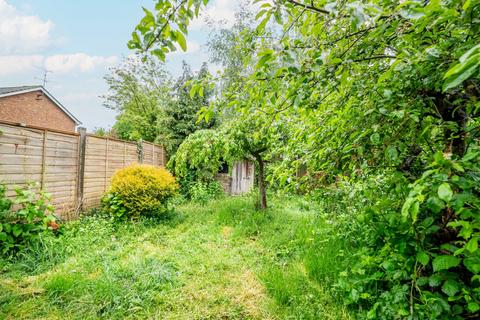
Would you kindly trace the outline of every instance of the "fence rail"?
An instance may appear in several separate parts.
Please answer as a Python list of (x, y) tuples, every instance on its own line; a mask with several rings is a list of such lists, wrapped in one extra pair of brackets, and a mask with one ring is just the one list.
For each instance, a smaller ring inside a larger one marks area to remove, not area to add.
[(65, 218), (73, 218), (81, 207), (90, 208), (98, 205), (103, 194), (108, 187), (109, 182), (115, 171), (136, 162), (160, 166), (164, 166), (166, 159), (164, 148), (159, 145), (141, 141), (137, 143), (87, 134), (83, 129), (77, 133), (73, 133), (20, 125), (0, 121), (0, 182), (6, 184), (9, 190), (7, 196), (14, 196), (13, 186), (25, 186), (30, 182), (38, 182), (40, 187), (52, 195), (52, 202), (58, 214)]

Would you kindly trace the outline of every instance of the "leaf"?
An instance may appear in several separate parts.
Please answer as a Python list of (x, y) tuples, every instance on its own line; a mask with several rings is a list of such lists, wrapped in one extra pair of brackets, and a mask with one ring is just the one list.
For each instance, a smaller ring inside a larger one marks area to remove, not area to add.
[(187, 49), (186, 39), (181, 31), (177, 31), (176, 33), (177, 37), (177, 42), (180, 46), (183, 51), (185, 52)]
[(272, 58), (272, 54), (270, 53), (266, 53), (268, 54), (263, 55), (260, 59), (257, 64), (257, 68), (260, 68), (264, 66), (266, 62), (270, 60)]
[(162, 61), (165, 61), (165, 54), (163, 50), (161, 49), (155, 49), (151, 51), (151, 53)]
[(422, 251), (421, 251), (417, 253), (416, 257), (418, 262), (419, 262), (424, 266), (426, 266), (429, 262), (430, 258), (428, 254), (426, 252)]
[(480, 310), (480, 305), (478, 303), (474, 302), (470, 302), (469, 304), (468, 302), (467, 309), (472, 313), (474, 313)]
[(473, 258), (468, 258), (464, 259), (463, 263), (466, 268), (471, 272), (475, 274), (476, 274), (480, 273), (480, 258), (476, 257), (471, 257)]
[(388, 159), (392, 162), (396, 162), (398, 159), (398, 155), (397, 148), (395, 146), (391, 145), (387, 148), (386, 152)]
[(442, 291), (450, 297), (454, 296), (460, 289), (460, 285), (457, 281), (450, 279), (446, 281), (445, 282), (442, 287)]
[(476, 73), (480, 65), (480, 54), (474, 55), (464, 62), (460, 62), (451, 68), (447, 71), (444, 77), (445, 81), (443, 88), (444, 92), (459, 85)]
[(266, 26), (266, 25), (270, 19), (272, 14), (270, 10), (265, 16), (264, 18), (259, 24), (256, 28), (256, 31), (260, 33), (263, 32)]
[(442, 281), (442, 277), (438, 274), (433, 274), (433, 275), (429, 277), (429, 281), (428, 282), (431, 287), (436, 287), (440, 285)]
[(453, 193), (451, 188), (449, 184), (447, 183), (443, 183), (439, 186), (438, 190), (438, 194), (439, 198), (447, 202), (448, 202), (452, 199)]
[(371, 142), (375, 145), (378, 145), (380, 142), (380, 137), (379, 133), (375, 133), (377, 132), (373, 133), (370, 137)]
[(448, 255), (442, 255), (434, 258), (433, 263), (432, 262), (434, 272), (436, 272), (442, 270), (447, 270), (451, 268), (455, 267), (459, 265), (461, 261), (461, 259), (454, 256)]
[(437, 197), (435, 196), (433, 196), (429, 198), (426, 203), (427, 207), (433, 212), (435, 213), (439, 213), (445, 206), (444, 202)]
[(19, 225), (15, 224), (12, 229), (12, 232), (15, 237), (17, 237), (22, 233), (22, 229)]
[(189, 94), (190, 98), (193, 98), (195, 95), (197, 91), (197, 86), (195, 85), (193, 85), (190, 90)]
[(465, 247), (468, 251), (472, 253), (476, 251), (478, 248), (478, 240), (477, 238), (473, 238), (471, 239), (470, 239), (468, 243), (467, 243)]
[(470, 49), (460, 57), (459, 61), (462, 63), (466, 62), (468, 58), (469, 60), (470, 58), (470, 57), (479, 53), (480, 53), (480, 43)]

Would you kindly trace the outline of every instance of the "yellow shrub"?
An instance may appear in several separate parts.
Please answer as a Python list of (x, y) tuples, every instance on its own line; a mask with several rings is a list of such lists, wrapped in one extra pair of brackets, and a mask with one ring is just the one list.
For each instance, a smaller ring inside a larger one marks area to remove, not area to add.
[(108, 192), (104, 198), (104, 203), (111, 214), (117, 217), (137, 217), (143, 215), (160, 215), (166, 212), (167, 202), (178, 191), (178, 186), (174, 178), (167, 170), (149, 165), (141, 165), (135, 164), (117, 171), (112, 178)]

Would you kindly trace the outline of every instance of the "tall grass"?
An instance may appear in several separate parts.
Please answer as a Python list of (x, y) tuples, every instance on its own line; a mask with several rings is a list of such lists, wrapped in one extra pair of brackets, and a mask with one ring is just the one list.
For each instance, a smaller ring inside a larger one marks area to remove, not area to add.
[(330, 293), (331, 280), (344, 266), (338, 255), (348, 244), (328, 240), (331, 226), (318, 215), (314, 205), (299, 198), (275, 199), (271, 208), (265, 211), (256, 211), (250, 197), (228, 197), (203, 204), (187, 203), (178, 207), (175, 215), (164, 221), (145, 220), (120, 224), (101, 217), (86, 217), (66, 225), (64, 235), (60, 237), (47, 237), (15, 259), (0, 261), (0, 318), (35, 319), (159, 318), (166, 319), (340, 319), (349, 317), (341, 303)]

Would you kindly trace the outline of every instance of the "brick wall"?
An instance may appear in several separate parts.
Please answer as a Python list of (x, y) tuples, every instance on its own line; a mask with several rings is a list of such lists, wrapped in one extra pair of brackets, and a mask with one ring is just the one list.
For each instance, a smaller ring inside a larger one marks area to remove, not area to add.
[(75, 132), (75, 122), (66, 114), (52, 101), (40, 91), (34, 91), (36, 92), (31, 92), (0, 98), (0, 120), (12, 122), (58, 130)]

